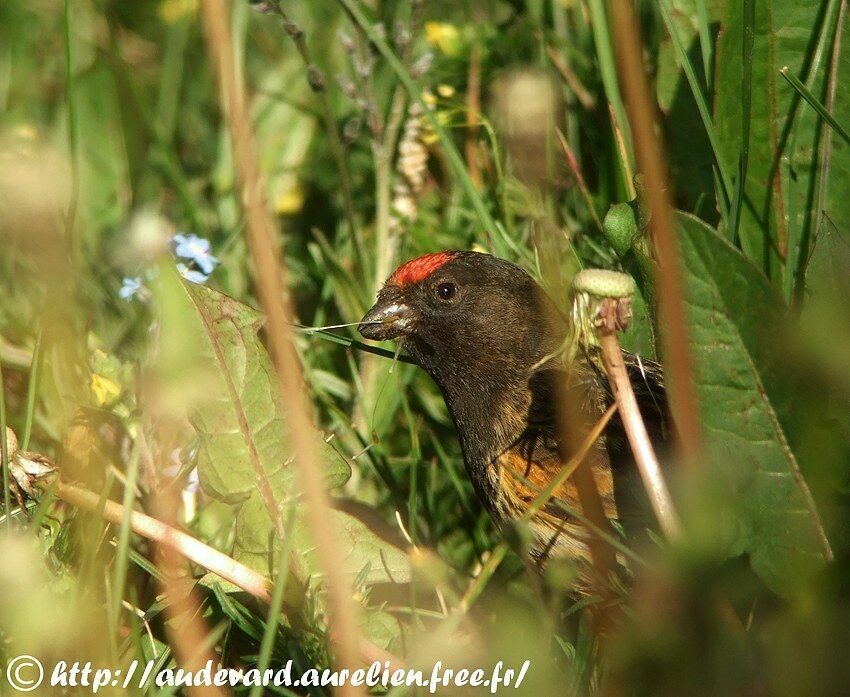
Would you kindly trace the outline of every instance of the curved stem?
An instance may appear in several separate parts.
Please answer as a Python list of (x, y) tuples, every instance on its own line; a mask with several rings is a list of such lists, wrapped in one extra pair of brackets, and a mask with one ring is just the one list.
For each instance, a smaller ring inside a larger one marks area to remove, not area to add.
[(651, 505), (662, 530), (667, 538), (673, 540), (681, 536), (681, 526), (664, 479), (651, 441), (640, 413), (630, 380), (623, 361), (622, 353), (615, 329), (600, 328), (598, 334), (604, 367), (609, 377), (621, 418)]

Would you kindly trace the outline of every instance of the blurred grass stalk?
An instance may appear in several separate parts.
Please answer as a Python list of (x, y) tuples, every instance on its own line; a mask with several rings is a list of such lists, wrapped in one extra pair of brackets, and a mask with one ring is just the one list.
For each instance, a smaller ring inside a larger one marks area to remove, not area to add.
[[(279, 377), (283, 401), (287, 408), (297, 467), (305, 502), (307, 520), (317, 546), (318, 557), (326, 575), (331, 623), (331, 637), (339, 664), (353, 670), (357, 664), (358, 654), (372, 654), (376, 648), (361, 637), (351, 588), (339, 561), (343, 557), (337, 547), (331, 523), (330, 506), (324, 486), (321, 464), (313, 434), (310, 403), (304, 387), (300, 361), (291, 338), (289, 325), (292, 309), (284, 283), (284, 271), (274, 222), (265, 205), (250, 116), (234, 62), (232, 37), (228, 17), (229, 4), (218, 0), (202, 0), (201, 12), (207, 47), (217, 75), (225, 119), (230, 135), (235, 169), (241, 189), (241, 200), (246, 220), (247, 241), (253, 263), (258, 295), (267, 320), (267, 334), (272, 360)], [(340, 689), (340, 694), (359, 695), (361, 690), (350, 684)]]
[(682, 455), (685, 462), (692, 465), (697, 462), (700, 454), (701, 429), (698, 416), (698, 404), (693, 382), (693, 366), (689, 349), (690, 344), (684, 311), (682, 272), (677, 240), (674, 227), (672, 190), (662, 146), (657, 132), (655, 103), (652, 99), (643, 58), (640, 30), (632, 0), (610, 0), (609, 4), (620, 75), (639, 170), (644, 176), (651, 215), (649, 225), (657, 261), (657, 282), (664, 357), (671, 388), (672, 410), (676, 418)]
[[(555, 90), (554, 84), (545, 72), (533, 70), (515, 70), (502, 77), (494, 90), (496, 106), (509, 160), (513, 164), (517, 178), (542, 201), (545, 197), (550, 175), (550, 160), (555, 148), (551, 136), (555, 117), (563, 108)], [(617, 563), (614, 550), (605, 538), (616, 534), (605, 512), (597, 482), (589, 465), (581, 466), (583, 457), (579, 457), (575, 467), (570, 466), (572, 459), (595, 442), (596, 438), (588, 439), (599, 428), (589, 421), (585, 408), (564, 390), (560, 392), (557, 402), (557, 427), (566, 452), (562, 453), (563, 471), (572, 471), (572, 480), (577, 489), (582, 511), (591, 523), (587, 542), (595, 575), (595, 591), (602, 600), (591, 607), (597, 620), (597, 631), (604, 632), (611, 624), (610, 610), (615, 606), (615, 595), (607, 581), (614, 575)], [(556, 131), (570, 168), (581, 192), (586, 192), (584, 181), (575, 158), (560, 133)], [(544, 261), (544, 271), (550, 286), (557, 287), (557, 269)], [(545, 209), (539, 213), (541, 223), (551, 234), (557, 228)], [(587, 193), (586, 204), (593, 217), (593, 202)]]
[[(0, 222), (0, 237), (4, 242), (4, 253), (17, 256), (33, 268), (45, 271), (36, 278), (17, 279), (23, 284), (38, 282), (44, 292), (32, 310), (44, 328), (28, 365), (23, 362), (14, 368), (29, 371), (23, 425), (23, 445), (28, 446), (37, 396), (48, 411), (58, 438), (64, 437), (80, 406), (89, 403), (88, 357), (81, 329), (78, 282), (83, 265), (69, 227), (74, 211), (76, 190), (68, 160), (36, 139), (4, 138), (0, 143), (5, 159), (0, 174), (0, 201), (15, 203), (5, 207)], [(107, 582), (108, 573), (102, 549), (104, 538), (103, 522), (95, 518), (77, 518), (73, 527), (69, 526), (64, 542), (76, 552), (74, 561), (79, 575), (64, 592), (62, 613), (51, 611), (53, 632), (34, 636), (25, 632), (13, 636), (14, 642), (23, 642), (31, 653), (45, 655), (63, 655), (100, 661), (117, 659), (117, 641), (102, 610), (108, 602), (92, 607), (92, 589), (101, 589)], [(43, 566), (15, 569), (19, 576), (39, 576)], [(42, 503), (32, 525), (37, 532), (47, 508)], [(4, 496), (5, 516), (9, 521), (14, 515), (8, 503), (8, 487)], [(39, 368), (44, 360), (45, 385), (39, 389)], [(55, 585), (46, 582), (45, 597), (53, 597)], [(32, 564), (31, 557), (21, 557), (20, 565)], [(96, 461), (93, 466), (106, 468), (104, 462)]]

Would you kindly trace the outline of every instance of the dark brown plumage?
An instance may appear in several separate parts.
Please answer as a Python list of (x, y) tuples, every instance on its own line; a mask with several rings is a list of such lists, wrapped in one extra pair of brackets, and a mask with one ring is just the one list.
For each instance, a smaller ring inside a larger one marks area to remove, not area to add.
[[(438, 383), (456, 427), (468, 473), (485, 508), (500, 526), (519, 517), (559, 470), (571, 451), (559, 425), (558, 399), (566, 401), (574, 418), (592, 427), (612, 401), (607, 381), (592, 355), (581, 355), (567, 366), (559, 355), (569, 326), (539, 285), (518, 266), (489, 255), (471, 252), (443, 252), (414, 259), (395, 270), (358, 328), (366, 339), (400, 339), (409, 355)], [(646, 528), (645, 502), (622, 426), (616, 415), (588, 459), (608, 519), (618, 519), (627, 531), (637, 532)], [(589, 556), (587, 527), (552, 500), (533, 516), (529, 524), (534, 536), (532, 552), (538, 558), (554, 555), (586, 560)], [(665, 396), (658, 365), (626, 356), (650, 435), (661, 445), (665, 439)], [(570, 478), (554, 494), (572, 510), (582, 510), (575, 484)]]

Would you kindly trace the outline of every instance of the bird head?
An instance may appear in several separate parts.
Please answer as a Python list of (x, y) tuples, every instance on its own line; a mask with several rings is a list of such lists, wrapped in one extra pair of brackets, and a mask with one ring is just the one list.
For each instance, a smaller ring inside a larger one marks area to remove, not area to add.
[(442, 384), (448, 376), (469, 380), (476, 374), (508, 370), (522, 372), (558, 346), (563, 334), (560, 316), (540, 286), (524, 271), (514, 264), (487, 254), (472, 252), (445, 251), (421, 256), (402, 265), (388, 278), (374, 305), (364, 317), (357, 329), (365, 338), (378, 340), (399, 339), (412, 358)]

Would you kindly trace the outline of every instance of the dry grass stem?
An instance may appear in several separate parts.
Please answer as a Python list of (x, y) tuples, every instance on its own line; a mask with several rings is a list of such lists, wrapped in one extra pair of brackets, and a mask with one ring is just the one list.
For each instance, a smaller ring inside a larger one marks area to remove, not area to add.
[(609, 4), (614, 32), (620, 79), (632, 133), (638, 167), (645, 177), (647, 197), (652, 212), (649, 225), (657, 261), (657, 284), (664, 350), (668, 378), (672, 385), (671, 400), (677, 423), (682, 454), (687, 462), (694, 462), (700, 451), (701, 432), (697, 410), (697, 399), (692, 379), (693, 371), (689, 347), (690, 341), (685, 318), (679, 248), (674, 225), (671, 189), (662, 145), (657, 130), (655, 105), (651, 95), (641, 45), (640, 33), (632, 0), (610, 0)]
[[(340, 561), (343, 555), (336, 545), (335, 534), (331, 524), (332, 514), (324, 484), (311, 415), (311, 407), (304, 388), (300, 362), (290, 335), (289, 323), (293, 315), (283, 280), (284, 274), (275, 225), (265, 203), (256, 149), (251, 128), (251, 118), (244, 95), (237, 78), (231, 31), (228, 20), (229, 4), (218, 0), (205, 0), (200, 4), (207, 46), (217, 72), (226, 121), (230, 133), (234, 164), (241, 189), (241, 198), (246, 220), (246, 234), (254, 269), (257, 293), (266, 316), (268, 341), (273, 362), (280, 379), (284, 404), (288, 405), (287, 413), (301, 485), (305, 498), (306, 517), (317, 546), (317, 554), (326, 576), (333, 641), (339, 663), (353, 670), (358, 653), (359, 629), (351, 588)], [(361, 690), (349, 685), (340, 690), (341, 694), (362, 694)]]

